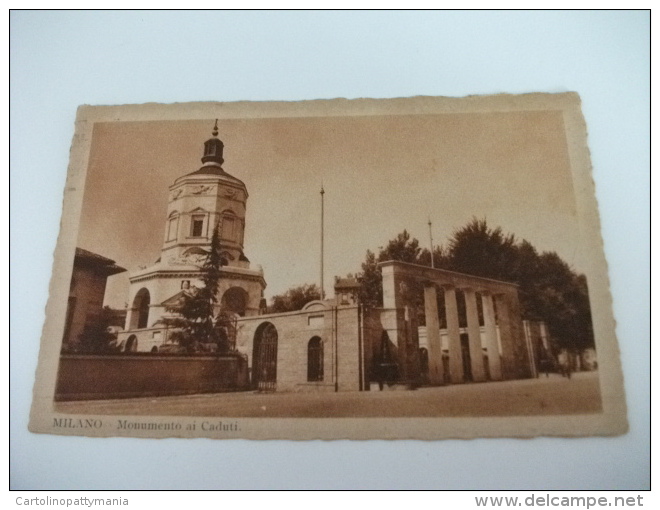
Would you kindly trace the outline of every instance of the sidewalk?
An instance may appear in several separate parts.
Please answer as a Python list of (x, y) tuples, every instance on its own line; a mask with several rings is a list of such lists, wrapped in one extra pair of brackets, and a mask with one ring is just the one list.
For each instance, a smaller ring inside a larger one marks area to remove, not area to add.
[(232, 417), (307, 417), (320, 418), (343, 417), (418, 417), (483, 416), (516, 416), (593, 413), (601, 411), (601, 405), (598, 372), (573, 373), (570, 380), (557, 374), (543, 375), (537, 379), (452, 385), (442, 387), (422, 388), (412, 391), (382, 391), (323, 393), (278, 393), (264, 394), (252, 392), (210, 394), (98, 401), (61, 402), (54, 405), (55, 411), (62, 413), (128, 415)]

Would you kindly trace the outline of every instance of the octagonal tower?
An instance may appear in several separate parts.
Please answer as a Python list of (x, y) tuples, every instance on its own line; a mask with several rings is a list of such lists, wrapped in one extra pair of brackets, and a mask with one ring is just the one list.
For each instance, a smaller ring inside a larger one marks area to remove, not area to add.
[(263, 292), (266, 286), (261, 268), (252, 269), (243, 249), (248, 190), (242, 181), (226, 172), (222, 167), (224, 145), (218, 137), (217, 119), (211, 137), (205, 142), (201, 168), (177, 178), (169, 188), (169, 196), (163, 244), (160, 257), (154, 265), (130, 274), (129, 306), (124, 335), (128, 340), (132, 334), (137, 340), (137, 350), (148, 350), (158, 343), (148, 339), (147, 330), (152, 331), (159, 341), (165, 339), (157, 333), (162, 317), (168, 314), (167, 309), (193, 286), (202, 286), (201, 269), (209, 252), (214, 228), (219, 225), (223, 263), (219, 284), (218, 301), (223, 308), (242, 316), (257, 315), (262, 307)]

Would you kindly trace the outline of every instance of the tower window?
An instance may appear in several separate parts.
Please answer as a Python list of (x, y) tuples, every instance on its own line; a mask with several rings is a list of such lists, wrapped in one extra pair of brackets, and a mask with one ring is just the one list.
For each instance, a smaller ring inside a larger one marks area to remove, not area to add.
[(191, 237), (201, 237), (203, 234), (204, 216), (198, 215), (192, 216), (191, 227)]

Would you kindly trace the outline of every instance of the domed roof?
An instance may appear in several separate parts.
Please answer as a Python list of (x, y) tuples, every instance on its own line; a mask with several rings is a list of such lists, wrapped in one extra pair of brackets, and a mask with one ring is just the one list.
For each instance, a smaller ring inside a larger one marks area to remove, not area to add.
[(201, 177), (205, 176), (216, 177), (240, 185), (245, 188), (245, 184), (240, 180), (225, 172), (221, 166), (224, 161), (223, 154), (224, 144), (217, 138), (218, 132), (218, 119), (216, 119), (211, 138), (204, 143), (204, 150), (202, 158), (203, 165), (200, 169), (185, 175), (175, 180), (175, 184), (189, 177)]
[(216, 177), (245, 187), (245, 184), (239, 179), (225, 172), (220, 166), (213, 164), (202, 165), (201, 168), (193, 172), (183, 175), (175, 180), (175, 185), (186, 178), (195, 177), (204, 177), (202, 176)]

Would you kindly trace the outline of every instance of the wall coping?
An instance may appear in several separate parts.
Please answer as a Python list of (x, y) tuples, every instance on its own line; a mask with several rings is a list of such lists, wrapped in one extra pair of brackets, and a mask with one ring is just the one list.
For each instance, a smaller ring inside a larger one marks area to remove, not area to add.
[(440, 283), (445, 280), (447, 284), (456, 285), (456, 280), (461, 281), (464, 287), (468, 287), (473, 286), (478, 288), (474, 290), (492, 290), (503, 287), (507, 290), (517, 290), (520, 286), (514, 283), (462, 273), (441, 269), (398, 261), (391, 260), (378, 263), (380, 268), (390, 267), (409, 277), (415, 278), (432, 280), (436, 283)]

